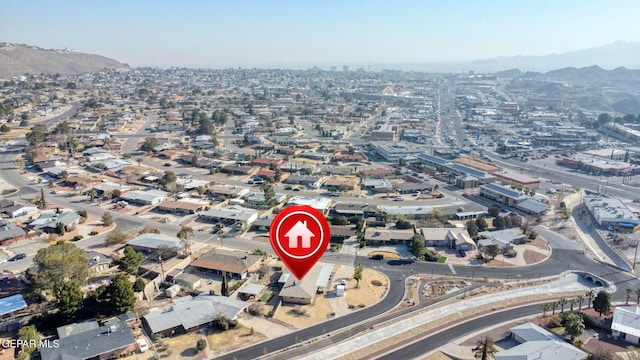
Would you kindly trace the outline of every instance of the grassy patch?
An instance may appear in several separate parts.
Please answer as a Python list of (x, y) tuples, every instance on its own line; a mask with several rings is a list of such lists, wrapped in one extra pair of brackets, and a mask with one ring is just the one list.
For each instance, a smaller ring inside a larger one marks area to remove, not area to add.
[(330, 247), (337, 248), (337, 249), (341, 249), (343, 246), (343, 244), (341, 243), (331, 242), (330, 245)]
[(266, 293), (261, 297), (259, 301), (264, 303), (268, 303), (274, 295), (273, 293)]
[(440, 263), (445, 263), (447, 259), (447, 257), (443, 256), (442, 256), (438, 258), (437, 262)]

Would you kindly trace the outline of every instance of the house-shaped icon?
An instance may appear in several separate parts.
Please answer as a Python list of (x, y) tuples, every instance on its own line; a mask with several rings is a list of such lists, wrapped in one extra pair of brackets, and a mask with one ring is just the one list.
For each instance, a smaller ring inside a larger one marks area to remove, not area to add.
[(311, 248), (311, 238), (316, 236), (312, 231), (308, 229), (306, 221), (298, 221), (284, 236), (288, 238), (289, 244), (289, 248), (298, 248), (299, 244), (303, 248)]

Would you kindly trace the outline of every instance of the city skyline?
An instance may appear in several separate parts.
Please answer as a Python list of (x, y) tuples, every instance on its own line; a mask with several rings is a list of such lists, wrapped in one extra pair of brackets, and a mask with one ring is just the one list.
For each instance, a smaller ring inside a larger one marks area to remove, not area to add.
[(0, 3), (0, 41), (40, 46), (46, 48), (69, 48), (76, 51), (103, 55), (134, 66), (169, 67), (173, 66), (204, 67), (253, 66), (271, 67), (342, 66), (362, 66), (394, 63), (451, 62), (523, 55), (546, 55), (603, 46), (617, 41), (640, 42), (640, 26), (634, 18), (640, 8), (640, 3), (629, 1), (606, 2), (598, 1), (585, 2), (570, 0), (559, 3), (522, 3), (515, 7), (507, 1), (463, 2), (402, 1), (393, 3), (378, 1), (340, 3), (336, 2), (213, 2), (190, 2), (177, 4), (165, 1), (113, 2), (87, 2), (73, 1), (54, 3), (41, 1)]

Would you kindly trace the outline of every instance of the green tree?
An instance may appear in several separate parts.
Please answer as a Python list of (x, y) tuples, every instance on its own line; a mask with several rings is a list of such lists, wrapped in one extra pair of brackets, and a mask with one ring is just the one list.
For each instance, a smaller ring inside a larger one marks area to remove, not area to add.
[(478, 227), (475, 221), (473, 220), (468, 220), (466, 224), (466, 228), (470, 236), (474, 239), (476, 239), (478, 236)]
[(222, 281), (221, 288), (221, 295), (224, 296), (228, 297), (229, 295), (229, 289), (226, 271), (223, 271)]
[(349, 220), (347, 217), (343, 216), (336, 216), (332, 218), (331, 219), (331, 224), (334, 225), (347, 225), (349, 224)]
[(44, 193), (44, 189), (42, 187), (41, 190), (41, 195), (39, 199), (35, 203), (39, 209), (44, 209), (48, 206), (47, 205)]
[(88, 195), (91, 202), (97, 197), (97, 191), (94, 189), (92, 188), (87, 191), (87, 195)]
[(606, 113), (600, 113), (602, 114), (598, 115), (598, 122), (600, 125), (604, 125), (612, 121), (612, 116)]
[(543, 312), (543, 317), (546, 317), (546, 312), (550, 310), (550, 305), (548, 303), (545, 303), (541, 304), (541, 309)]
[(592, 307), (591, 306), (591, 303), (593, 299), (595, 296), (595, 294), (593, 290), (589, 290), (585, 295), (588, 299), (588, 308)]
[(129, 274), (136, 275), (138, 272), (141, 264), (144, 259), (144, 255), (135, 251), (131, 246), (126, 246), (124, 250), (124, 254), (118, 261), (118, 265), (121, 270)]
[(154, 137), (146, 137), (140, 148), (141, 151), (149, 152), (153, 152), (155, 148), (159, 145), (157, 141)]
[(482, 360), (487, 360), (494, 357), (498, 350), (495, 346), (494, 340), (489, 337), (484, 337), (476, 342), (476, 346), (472, 350), (474, 353), (474, 358)]
[(611, 309), (611, 294), (604, 290), (600, 290), (593, 301), (593, 309), (599, 313), (599, 316), (602, 316), (603, 313), (608, 314)]
[(65, 182), (67, 179), (69, 175), (67, 171), (63, 170), (57, 175), (58, 179), (59, 179), (63, 182)]
[(45, 141), (47, 132), (48, 132), (46, 125), (42, 124), (37, 124), (32, 128), (30, 132), (26, 133), (25, 136), (26, 140), (28, 141), (30, 145), (37, 145)]
[(363, 269), (364, 269), (362, 264), (358, 263), (357, 265), (356, 263), (354, 270), (353, 277), (356, 281), (356, 288), (359, 288), (359, 281), (362, 280), (363, 274)]
[(34, 258), (34, 262), (38, 267), (38, 271), (35, 276), (35, 283), (38, 288), (52, 290), (54, 297), (58, 298), (63, 284), (70, 281), (76, 281), (80, 284), (85, 284), (88, 277), (89, 267), (89, 262), (86, 251), (77, 247), (75, 244), (63, 242), (39, 250)]
[(57, 222), (56, 224), (56, 228), (55, 233), (61, 236), (65, 234), (65, 227), (63, 223), (61, 222)]
[(193, 228), (186, 226), (182, 226), (176, 236), (181, 240), (182, 248), (183, 246), (183, 251), (185, 255), (190, 256), (190, 249), (191, 245), (189, 241), (190, 238), (194, 235), (194, 231)]
[(25, 360), (30, 358), (32, 354), (38, 350), (39, 342), (41, 338), (41, 335), (38, 331), (35, 325), (23, 326), (25, 327), (20, 328), (18, 335), (18, 339), (23, 340), (25, 344), (30, 344), (22, 347), (23, 352), (18, 356), (17, 360)]
[(499, 215), (500, 211), (500, 210), (497, 206), (493, 205), (494, 206), (489, 207), (487, 211), (488, 214), (492, 217), (496, 217)]
[(507, 226), (506, 225), (505, 217), (501, 216), (496, 216), (493, 220), (493, 226), (497, 229), (503, 229)]
[(104, 212), (101, 219), (104, 226), (111, 226), (114, 222), (113, 216), (109, 211), (105, 211), (107, 212)]
[(420, 234), (414, 234), (412, 241), (411, 248), (411, 253), (419, 259), (423, 259), (425, 253), (426, 253), (427, 249), (425, 245), (425, 241), (424, 237)]
[(491, 244), (491, 245), (483, 247), (483, 252), (485, 256), (489, 258), (489, 260), (494, 259), (500, 252), (499, 246), (495, 244)]
[(206, 340), (204, 339), (199, 339), (197, 342), (196, 347), (198, 351), (202, 351), (206, 348), (207, 344)]
[(395, 224), (397, 229), (409, 229), (413, 228), (413, 226), (411, 222), (403, 218), (399, 218), (396, 222), (396, 224)]
[(570, 336), (572, 344), (575, 340), (575, 338), (580, 336), (584, 333), (585, 326), (583, 318), (578, 314), (574, 312), (569, 312), (563, 316), (563, 321), (565, 329), (565, 333)]
[(76, 281), (68, 281), (63, 283), (60, 289), (58, 297), (53, 302), (54, 305), (62, 315), (67, 322), (74, 322), (77, 316), (83, 308), (84, 300), (84, 296), (79, 283)]
[(125, 243), (131, 238), (131, 234), (127, 232), (118, 229), (109, 233), (109, 234), (105, 240), (105, 245), (108, 246)]
[(528, 238), (533, 241), (534, 240), (538, 237), (538, 234), (537, 233), (532, 231), (529, 235)]
[(561, 313), (564, 313), (564, 308), (567, 303), (567, 299), (565, 297), (561, 297), (559, 300), (559, 303), (561, 307)]
[(478, 231), (483, 231), (487, 230), (488, 226), (488, 224), (485, 218), (483, 217), (478, 217), (475, 221)]
[(11, 128), (5, 124), (2, 124), (2, 126), (0, 126), (0, 131), (1, 133), (5, 133), (5, 134), (10, 132), (11, 130)]
[(106, 292), (106, 296), (114, 314), (121, 314), (131, 310), (133, 310), (136, 300), (132, 285), (125, 274), (120, 274), (115, 277), (107, 287)]
[(276, 205), (275, 192), (271, 184), (267, 183), (266, 182), (263, 186), (262, 184), (262, 190), (264, 194), (265, 204), (267, 207), (271, 208)]
[(62, 134), (66, 135), (71, 133), (73, 131), (72, 130), (67, 121), (60, 122), (62, 123), (57, 124), (54, 130), (54, 133), (57, 134)]
[(177, 181), (177, 177), (173, 171), (168, 170), (167, 172), (166, 170), (163, 176), (160, 180), (160, 184), (164, 186), (168, 185), (169, 184), (174, 183)]
[(629, 303), (630, 298), (632, 293), (633, 293), (633, 289), (629, 288), (627, 288), (625, 289), (626, 295), (626, 300), (625, 305), (628, 305)]

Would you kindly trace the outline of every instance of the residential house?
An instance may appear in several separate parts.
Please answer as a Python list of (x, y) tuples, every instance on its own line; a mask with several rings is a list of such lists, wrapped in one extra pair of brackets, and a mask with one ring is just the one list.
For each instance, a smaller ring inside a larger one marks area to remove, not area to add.
[(138, 190), (130, 191), (120, 196), (120, 200), (123, 200), (131, 203), (143, 205), (155, 205), (161, 203), (167, 199), (168, 193), (161, 190), (152, 189), (150, 190)]
[(394, 244), (398, 243), (407, 244), (413, 241), (414, 233), (412, 229), (406, 229), (400, 230), (396, 229), (376, 228), (366, 228), (364, 238), (368, 245), (379, 245)]
[(212, 186), (207, 189), (207, 193), (212, 196), (216, 198), (237, 198), (243, 196), (249, 192), (249, 188), (240, 187), (233, 185), (221, 185), (217, 184)]
[(360, 181), (359, 178), (352, 176), (331, 176), (327, 177), (323, 185), (326, 189), (333, 190), (337, 190), (343, 186), (346, 190), (353, 190), (357, 188)]
[[(0, 284), (0, 299), (4, 299), (21, 293), (22, 289), (21, 288), (20, 283), (14, 273), (5, 270), (1, 273)], [(18, 298), (15, 299), (18, 300)]]
[(314, 198), (310, 198), (297, 196), (292, 198), (287, 202), (286, 206), (297, 205), (304, 205), (309, 206), (313, 208), (323, 214), (327, 213), (331, 207), (331, 199), (322, 197)]
[(65, 232), (71, 231), (80, 223), (81, 216), (74, 212), (65, 212), (61, 214), (43, 214), (37, 219), (31, 222), (29, 225), (32, 229), (38, 230), (47, 233), (56, 233), (58, 227), (58, 223), (62, 223)]
[(350, 225), (342, 226), (334, 225), (330, 225), (331, 241), (343, 241), (347, 239), (356, 235), (356, 227)]
[(126, 321), (118, 319), (114, 319), (108, 321), (101, 325), (96, 321), (77, 323), (57, 328), (59, 342), (59, 346), (44, 346), (40, 348), (41, 360), (90, 359), (95, 359), (102, 360), (125, 354), (131, 353), (137, 349), (136, 341)]
[(289, 273), (283, 273), (278, 281), (284, 284), (279, 294), (283, 302), (297, 304), (313, 304), (317, 295), (323, 293), (327, 288), (332, 276), (332, 266), (324, 266), (316, 265), (306, 274), (302, 280), (297, 280), (294, 276)]
[(27, 308), (28, 306), (22, 294), (14, 294), (16, 295), (11, 295), (0, 299), (0, 318), (8, 314), (11, 314), (20, 310)]
[(144, 233), (127, 242), (127, 245), (131, 246), (134, 250), (147, 253), (162, 252), (163, 259), (177, 255), (183, 248), (180, 238), (160, 234), (148, 233)]
[(238, 224), (243, 227), (247, 227), (257, 220), (260, 213), (256, 210), (235, 205), (224, 208), (212, 208), (199, 215), (207, 221), (218, 223), (233, 224)]
[(363, 190), (367, 190), (372, 191), (376, 193), (389, 193), (394, 191), (393, 186), (389, 180), (385, 179), (369, 178), (365, 178), (362, 183), (361, 187)]
[(100, 253), (93, 251), (88, 251), (87, 256), (89, 260), (89, 272), (94, 275), (101, 274), (109, 270), (111, 262), (110, 258)]
[(223, 296), (219, 296), (204, 294), (195, 297), (189, 296), (174, 299), (172, 304), (167, 310), (153, 310), (143, 318), (143, 325), (148, 332), (153, 335), (158, 334), (168, 335), (185, 332), (193, 332), (205, 327), (212, 325), (215, 320), (220, 316), (224, 316), (231, 320), (235, 320), (240, 313), (251, 304)]
[(510, 329), (511, 333), (511, 338), (521, 344), (500, 352), (495, 355), (495, 360), (516, 360), (541, 359), (584, 360), (588, 358), (588, 354), (575, 347), (568, 343), (563, 339), (533, 323), (529, 322), (524, 324), (516, 326)]
[(184, 214), (194, 214), (198, 212), (206, 210), (208, 206), (207, 204), (195, 203), (197, 202), (182, 201), (167, 201), (163, 202), (155, 207), (160, 211), (167, 212), (181, 215)]
[(492, 245), (497, 245), (501, 252), (504, 253), (512, 249), (514, 244), (521, 244), (525, 242), (526, 236), (520, 229), (504, 229), (503, 230), (493, 231), (484, 231), (479, 233), (480, 239), (478, 242), (478, 249), (482, 249), (484, 247)]
[(8, 216), (14, 218), (26, 215), (37, 212), (38, 208), (32, 204), (28, 204), (14, 203), (13, 205), (3, 208), (2, 212)]
[(211, 271), (216, 274), (221, 274), (226, 273), (229, 277), (241, 279), (245, 279), (250, 273), (254, 273), (258, 271), (261, 263), (262, 257), (258, 255), (253, 255), (235, 251), (230, 251), (218, 249), (213, 249), (199, 257), (191, 263), (191, 266), (204, 271)]
[(617, 339), (622, 339), (637, 346), (640, 344), (640, 306), (617, 306), (614, 311), (611, 327), (613, 337)]
[(421, 228), (419, 231), (425, 239), (425, 246), (444, 247), (453, 248), (461, 250), (472, 250), (476, 248), (476, 244), (475, 243), (469, 234), (466, 228), (446, 228), (441, 227), (437, 228)]
[(354, 216), (364, 216), (366, 217), (375, 215), (380, 212), (377, 205), (371, 205), (367, 203), (351, 203), (339, 202), (334, 205), (332, 209), (332, 213), (349, 217)]
[(27, 238), (27, 234), (22, 228), (11, 222), (4, 220), (0, 220), (0, 245), (6, 245), (14, 243), (20, 240), (23, 240)]

